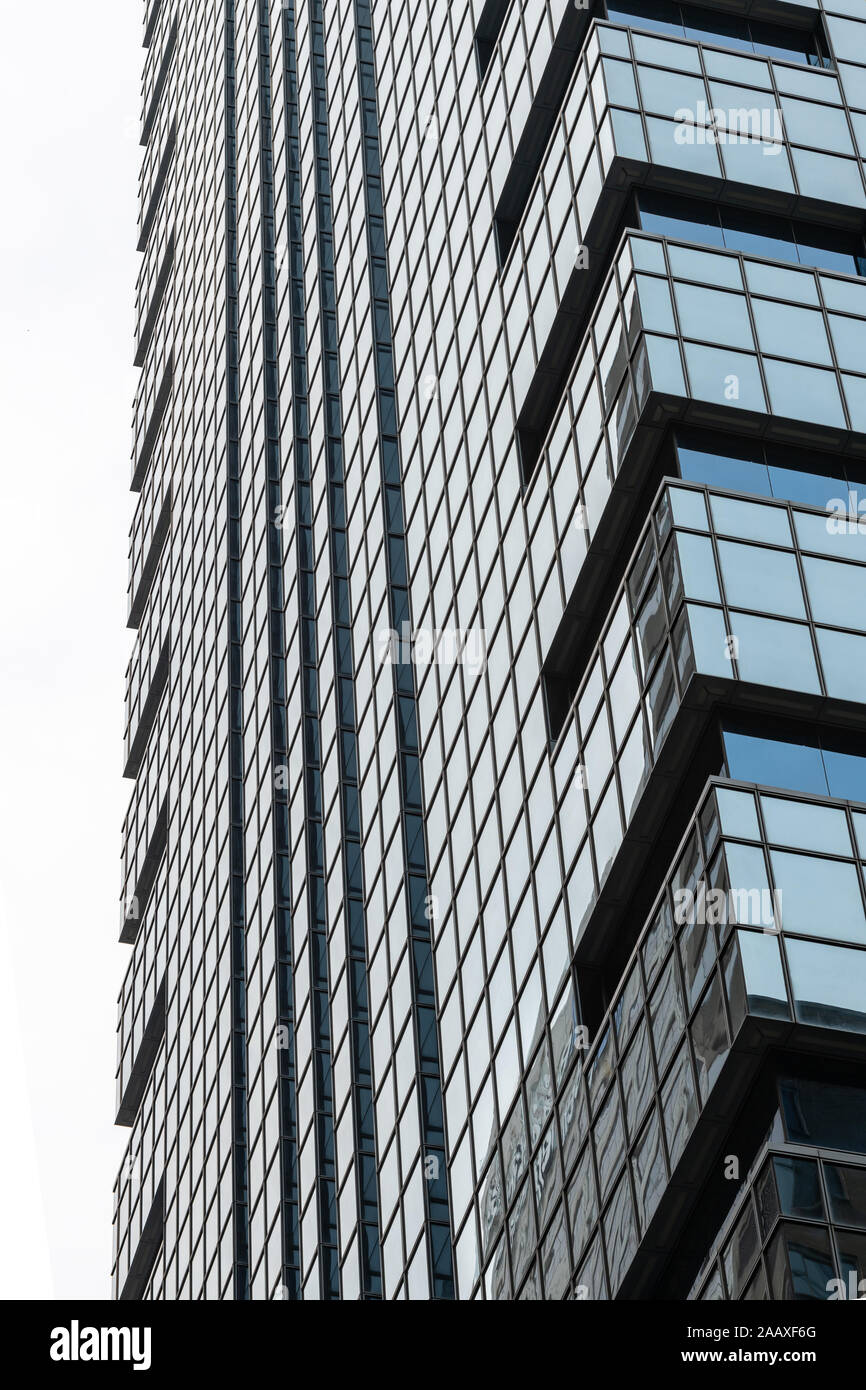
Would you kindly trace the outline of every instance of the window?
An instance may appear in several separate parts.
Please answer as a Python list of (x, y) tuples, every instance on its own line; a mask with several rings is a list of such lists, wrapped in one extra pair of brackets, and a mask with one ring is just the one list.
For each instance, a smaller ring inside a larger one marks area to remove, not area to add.
[[(866, 469), (823, 454), (691, 429), (677, 429), (674, 440), (674, 462), (678, 473), (683, 479), (730, 491), (747, 493), (757, 497), (772, 497), (823, 509), (833, 503), (847, 507), (849, 494), (863, 491)], [(813, 566), (816, 582), (815, 599), (821, 603), (820, 572)], [(843, 621), (825, 617), (823, 608), (820, 621)], [(802, 540), (806, 548), (815, 548), (812, 544)]]
[(780, 724), (772, 730), (761, 725), (760, 721), (735, 721), (730, 715), (723, 719), (722, 734), (727, 775), (734, 779), (821, 796), (830, 796), (845, 800), (866, 801), (866, 746), (863, 741), (827, 730), (801, 731), (794, 725), (789, 734), (782, 734)]
[(859, 233), (834, 229), (763, 213), (715, 204), (654, 190), (643, 190), (638, 193), (635, 220), (640, 229), (670, 237), (803, 265), (855, 275), (866, 274), (866, 256), (862, 237)]
[(831, 67), (831, 62), (819, 23), (806, 29), (753, 20), (743, 16), (727, 15), (688, 4), (679, 4), (671, 0), (613, 0), (607, 6), (607, 17), (610, 21), (656, 32), (686, 37), (702, 43), (713, 44), (743, 52), (760, 54), (773, 58), (814, 67)]
[(791, 1142), (846, 1150), (853, 1153), (864, 1152), (866, 1129), (866, 1092), (863, 1088), (833, 1084), (826, 1080), (784, 1079), (779, 1082), (781, 1105), (787, 1140)]

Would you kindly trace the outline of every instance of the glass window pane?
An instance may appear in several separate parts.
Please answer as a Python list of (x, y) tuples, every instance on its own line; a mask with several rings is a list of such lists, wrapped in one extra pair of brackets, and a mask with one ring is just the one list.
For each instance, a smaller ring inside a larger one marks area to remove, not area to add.
[(788, 139), (797, 145), (807, 145), (831, 151), (837, 154), (854, 154), (854, 148), (844, 111), (832, 106), (823, 105), (782, 95), (781, 103)]
[[(745, 263), (746, 282), (752, 293), (776, 296), (783, 299), (817, 306), (820, 302), (814, 275), (801, 271), (790, 270), (751, 261)], [(790, 227), (793, 236), (793, 227), (787, 222), (785, 227)], [(768, 351), (776, 350), (768, 347)]]
[(708, 339), (736, 347), (749, 348), (753, 347), (753, 337), (744, 296), (677, 282), (674, 288), (682, 334), (687, 337)]
[(861, 894), (859, 872), (855, 865), (831, 859), (819, 859), (812, 856), (772, 850), (771, 863), (776, 886), (779, 893), (783, 928), (785, 932), (798, 932), (827, 939), (866, 942), (866, 923)]
[(828, 781), (820, 748), (808, 744), (769, 738), (725, 728), (723, 735), (728, 770), (733, 779), (824, 796), (828, 795)]
[(740, 678), (755, 683), (816, 693), (820, 693), (820, 684), (809, 630), (807, 626), (732, 611), (730, 618), (732, 633), (737, 639), (736, 656)]
[(665, 333), (675, 333), (675, 326), (668, 282), (657, 277), (638, 274), (635, 278), (638, 289), (642, 321), (645, 328)]
[(855, 1153), (866, 1152), (866, 1091), (861, 1087), (835, 1084), (825, 1080), (782, 1078), (778, 1086), (786, 1135), (790, 1142), (846, 1150)]
[(745, 925), (773, 927), (774, 922), (773, 907), (763, 850), (758, 847), (726, 842), (725, 851), (730, 886), (729, 895), (731, 919)]
[(751, 1202), (747, 1200), (723, 1254), (723, 1264), (729, 1299), (739, 1299), (751, 1273), (760, 1250), (756, 1219)]
[(657, 337), (647, 332), (644, 339), (653, 386), (660, 392), (681, 396), (687, 394), (678, 344), (674, 339)]
[(782, 1226), (768, 1248), (767, 1257), (772, 1295), (775, 1300), (827, 1301), (829, 1283), (835, 1276), (827, 1232), (823, 1229), (791, 1224)]
[(761, 838), (753, 794), (736, 791), (732, 789), (719, 787), (716, 791), (716, 795), (723, 833), (747, 839), (759, 840)]
[(724, 243), (718, 210), (714, 205), (647, 190), (638, 192), (638, 209), (640, 226), (646, 230), (677, 239), (722, 247)]
[[(833, 557), (854, 560), (866, 564), (866, 529), (850, 528), (843, 522), (831, 517), (795, 512), (794, 519), (798, 542), (802, 549), (814, 551)], [(847, 489), (841, 495), (847, 498)]]
[[(684, 132), (688, 134), (688, 126), (657, 116), (649, 115), (645, 117), (653, 162), (712, 176), (718, 176), (720, 172), (719, 156), (716, 147), (709, 143), (702, 143), (683, 137)], [(638, 36), (634, 39), (637, 46)]]
[(693, 46), (683, 43), (676, 43), (639, 34), (635, 34), (633, 41), (635, 55), (638, 59), (664, 67), (671, 67), (690, 72), (700, 73), (700, 62), (698, 52)]
[(762, 795), (761, 802), (768, 840), (773, 843), (816, 851), (852, 856), (852, 847), (845, 814), (839, 809)]
[(672, 1067), (667, 1081), (662, 1088), (662, 1105), (670, 1159), (672, 1170), (676, 1166), (697, 1118), (698, 1110), (687, 1047), (682, 1047)]
[(681, 475), (686, 480), (702, 483), (737, 492), (743, 492), (758, 496), (772, 496), (772, 491), (766, 465), (761, 457), (753, 458), (740, 457), (731, 453), (713, 452), (678, 444), (677, 451)]
[[(722, 148), (725, 171), (728, 179), (787, 192), (794, 192), (794, 181), (791, 172), (788, 151), (782, 144), (768, 139), (751, 139), (734, 136), (728, 138)], [(774, 120), (772, 110), (768, 118), (762, 113), (768, 135), (774, 134), (778, 123)]]
[(688, 604), (687, 609), (689, 628), (696, 669), (702, 673), (731, 677), (732, 670), (728, 638), (724, 616), (721, 608), (711, 608)]
[(767, 62), (752, 58), (738, 56), (709, 49), (704, 54), (706, 70), (709, 76), (757, 87), (772, 88), (772, 83)]
[(844, 427), (845, 419), (835, 373), (828, 370), (769, 359), (764, 362), (772, 409), (774, 413), (796, 419), (804, 419)]
[(831, 366), (832, 360), (823, 318), (820, 311), (763, 299), (753, 299), (752, 306), (755, 319), (759, 346), (763, 352)]
[(742, 961), (745, 992), (749, 1011), (762, 1017), (779, 1018), (790, 1018), (790, 1013), (787, 992), (780, 954), (778, 937), (772, 934), (740, 930), (736, 936)]
[(677, 532), (677, 544), (685, 596), (692, 599), (699, 599), (721, 603), (712, 544), (709, 537)]
[(845, 1288), (847, 1298), (863, 1298), (866, 1293), (866, 1236), (853, 1234), (847, 1231), (838, 1231), (836, 1235), (841, 1273)]
[(800, 1218), (821, 1220), (824, 1214), (817, 1162), (788, 1156), (775, 1156), (773, 1161), (782, 1215)]
[[(714, 285), (732, 289), (742, 290), (743, 284), (739, 261), (736, 257), (715, 254), (673, 244), (668, 247), (672, 273), (676, 277), (708, 282)], [(701, 337), (713, 336), (703, 332), (695, 335)]]
[(695, 113), (706, 108), (706, 88), (702, 78), (690, 76), (683, 73), (646, 66), (638, 65), (637, 72), (644, 107), (647, 111), (662, 114), (671, 114), (680, 109)]
[(788, 939), (786, 949), (794, 992), (796, 1017), (805, 1023), (861, 1033), (866, 1031), (866, 953), (832, 944)]
[(611, 1284), (612, 1289), (615, 1293), (633, 1257), (637, 1243), (637, 1238), (628, 1173), (624, 1173), (603, 1221)]
[(776, 545), (791, 546), (792, 541), (787, 512), (784, 508), (767, 506), (738, 500), (711, 496), (710, 501), (714, 527), (722, 534), (755, 540), (764, 540)]
[(806, 617), (798, 568), (793, 553), (768, 549), (758, 546), (722, 540), (718, 544), (722, 575), (728, 601), (731, 606), (758, 607), (763, 611), (794, 617)]
[(707, 531), (709, 526), (704, 496), (701, 492), (671, 486), (669, 494), (674, 524), (698, 530)]
[(838, 698), (862, 703), (866, 686), (866, 637), (823, 629), (817, 629), (817, 638), (821, 663), (828, 694)]
[(858, 371), (862, 370), (866, 364), (866, 320), (831, 313), (829, 317), (831, 332), (838, 363), (841, 367)]
[(792, 155), (800, 191), (803, 195), (837, 203), (862, 206), (866, 203), (859, 167), (855, 160), (811, 150), (793, 147)]
[(866, 431), (866, 378), (847, 373), (843, 375), (843, 389), (852, 428), (858, 431)]
[(633, 1137), (639, 1128), (652, 1096), (653, 1087), (651, 1071), (651, 1055), (645, 1022), (642, 1018), (640, 1026), (621, 1069), (627, 1127), (629, 1135)]
[(666, 1184), (667, 1177), (657, 1112), (654, 1108), (649, 1123), (634, 1149), (632, 1164), (640, 1224), (643, 1231), (651, 1219)]
[(671, 958), (653, 995), (650, 1005), (650, 1017), (657, 1064), (659, 1072), (663, 1071), (681, 1038), (685, 1025), (685, 1016), (673, 959)]
[(701, 1096), (706, 1101), (727, 1055), (729, 1046), (720, 979), (715, 973), (695, 1016), (690, 1029)]
[(826, 772), (830, 796), (842, 799), (866, 802), (866, 759), (861, 755), (827, 747), (825, 742), (822, 757)]
[(832, 1221), (842, 1224), (866, 1229), (866, 1168), (824, 1163), (824, 1173)]
[(781, 451), (768, 451), (768, 472), (772, 497), (821, 508), (828, 508), (833, 501), (847, 497), (847, 487), (842, 479), (796, 468), (780, 461), (778, 465), (769, 461), (780, 456)]
[(748, 410), (765, 411), (766, 404), (756, 356), (731, 350), (719, 349), (686, 342), (685, 353), (692, 393), (696, 398)]
[(721, 212), (724, 246), (730, 249), (761, 255), (770, 258), (797, 263), (798, 255), (792, 224), (787, 220), (757, 213), (722, 207)]

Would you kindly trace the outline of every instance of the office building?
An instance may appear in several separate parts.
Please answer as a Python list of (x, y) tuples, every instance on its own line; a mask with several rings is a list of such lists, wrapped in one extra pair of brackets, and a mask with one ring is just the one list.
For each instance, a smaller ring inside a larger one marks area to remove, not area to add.
[(128, 679), (122, 938), (132, 949), (120, 1007), (118, 1115), (131, 1137), (116, 1193), (114, 1288), (120, 1299), (828, 1299), (866, 1280), (866, 187), (866, 10), (860, 0), (707, 4), (549, 0), (150, 0), (145, 29), (130, 623), (137, 630)]

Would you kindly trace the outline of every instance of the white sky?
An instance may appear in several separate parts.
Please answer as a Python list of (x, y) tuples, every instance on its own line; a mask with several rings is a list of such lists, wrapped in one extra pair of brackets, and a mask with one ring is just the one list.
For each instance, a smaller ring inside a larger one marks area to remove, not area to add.
[(0, 201), (0, 637), (0, 1098), (3, 1114), (0, 1179), (4, 1202), (0, 1298), (109, 1297), (112, 1186), (128, 1131), (113, 1129), (116, 998), (130, 950), (118, 944), (121, 822), (132, 786), (121, 778), (124, 674), (133, 635), (126, 630), (127, 535), (134, 501), (128, 491), (132, 399), (136, 376), (132, 363), (142, 12), (141, 0), (92, 0), (84, 7), (60, 0), (4, 5), (0, 82)]

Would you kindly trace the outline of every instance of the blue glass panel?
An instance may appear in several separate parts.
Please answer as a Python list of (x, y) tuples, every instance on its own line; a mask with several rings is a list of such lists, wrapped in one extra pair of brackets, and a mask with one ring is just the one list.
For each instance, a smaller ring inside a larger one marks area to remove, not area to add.
[(796, 1016), (806, 1023), (860, 1032), (866, 1031), (866, 952), (824, 943), (788, 940), (786, 948), (794, 993)]
[(824, 796), (829, 792), (827, 776), (820, 749), (810, 745), (744, 733), (728, 729), (722, 732), (729, 774), (734, 779)]
[(750, 793), (719, 787), (716, 794), (723, 833), (747, 839), (757, 840), (761, 838), (755, 805), (754, 796)]
[(704, 673), (730, 677), (732, 673), (731, 661), (728, 652), (727, 634), (722, 609), (688, 604), (687, 608), (688, 618), (696, 669)]
[[(817, 629), (818, 646), (828, 694), (835, 697), (862, 703), (866, 692), (866, 637), (822, 629)], [(861, 626), (866, 624), (866, 614), (860, 620)]]
[(842, 799), (866, 802), (866, 758), (847, 752), (824, 748), (822, 753), (830, 795)]
[(806, 556), (803, 563), (812, 614), (816, 622), (857, 629), (866, 630), (866, 566), (854, 565)]
[(866, 924), (861, 893), (859, 869), (853, 864), (833, 859), (820, 859), (813, 856), (772, 850), (771, 863), (776, 887), (781, 896), (780, 906), (783, 930), (835, 940), (851, 941), (866, 944)]
[(793, 554), (730, 541), (719, 541), (719, 554), (723, 579), (729, 604), (736, 607), (754, 607), (766, 612), (792, 617), (806, 617), (805, 608), (796, 561)]
[(729, 349), (714, 348), (686, 342), (685, 353), (692, 393), (697, 398), (747, 410), (764, 411), (767, 407), (756, 356)]
[(712, 496), (710, 500), (714, 524), (719, 533), (741, 537), (745, 539), (764, 540), (774, 544), (790, 546), (792, 542), (787, 512), (783, 508), (720, 497)]
[(761, 799), (768, 840), (777, 844), (852, 857), (852, 847), (845, 814), (841, 809), (763, 795)]
[(693, 241), (721, 248), (724, 244), (722, 229), (719, 223), (719, 214), (715, 205), (659, 193), (647, 190), (638, 194), (638, 215), (641, 228), (648, 231), (686, 241)]
[(844, 427), (845, 418), (835, 373), (825, 369), (803, 366), (789, 362), (767, 359), (764, 364), (773, 413), (797, 419), (804, 419)]
[(743, 967), (746, 992), (750, 1012), (769, 1017), (790, 1017), (789, 1004), (780, 954), (778, 938), (772, 934), (741, 930), (737, 936)]
[(709, 537), (699, 536), (688, 533), (678, 533), (677, 542), (685, 595), (689, 598), (721, 603), (712, 545)]
[(744, 492), (759, 496), (771, 496), (771, 486), (760, 446), (735, 442), (707, 441), (707, 447), (701, 447), (701, 439), (686, 434), (676, 439), (676, 448), (682, 478), (728, 490)]
[(777, 466), (770, 464), (768, 468), (771, 492), (774, 497), (825, 509), (831, 500), (845, 497), (847, 493), (847, 486), (842, 479), (799, 470), (793, 467)]
[(793, 226), (783, 219), (750, 212), (742, 212), (733, 208), (722, 210), (723, 236), (724, 245), (731, 249), (797, 263), (798, 258)]

